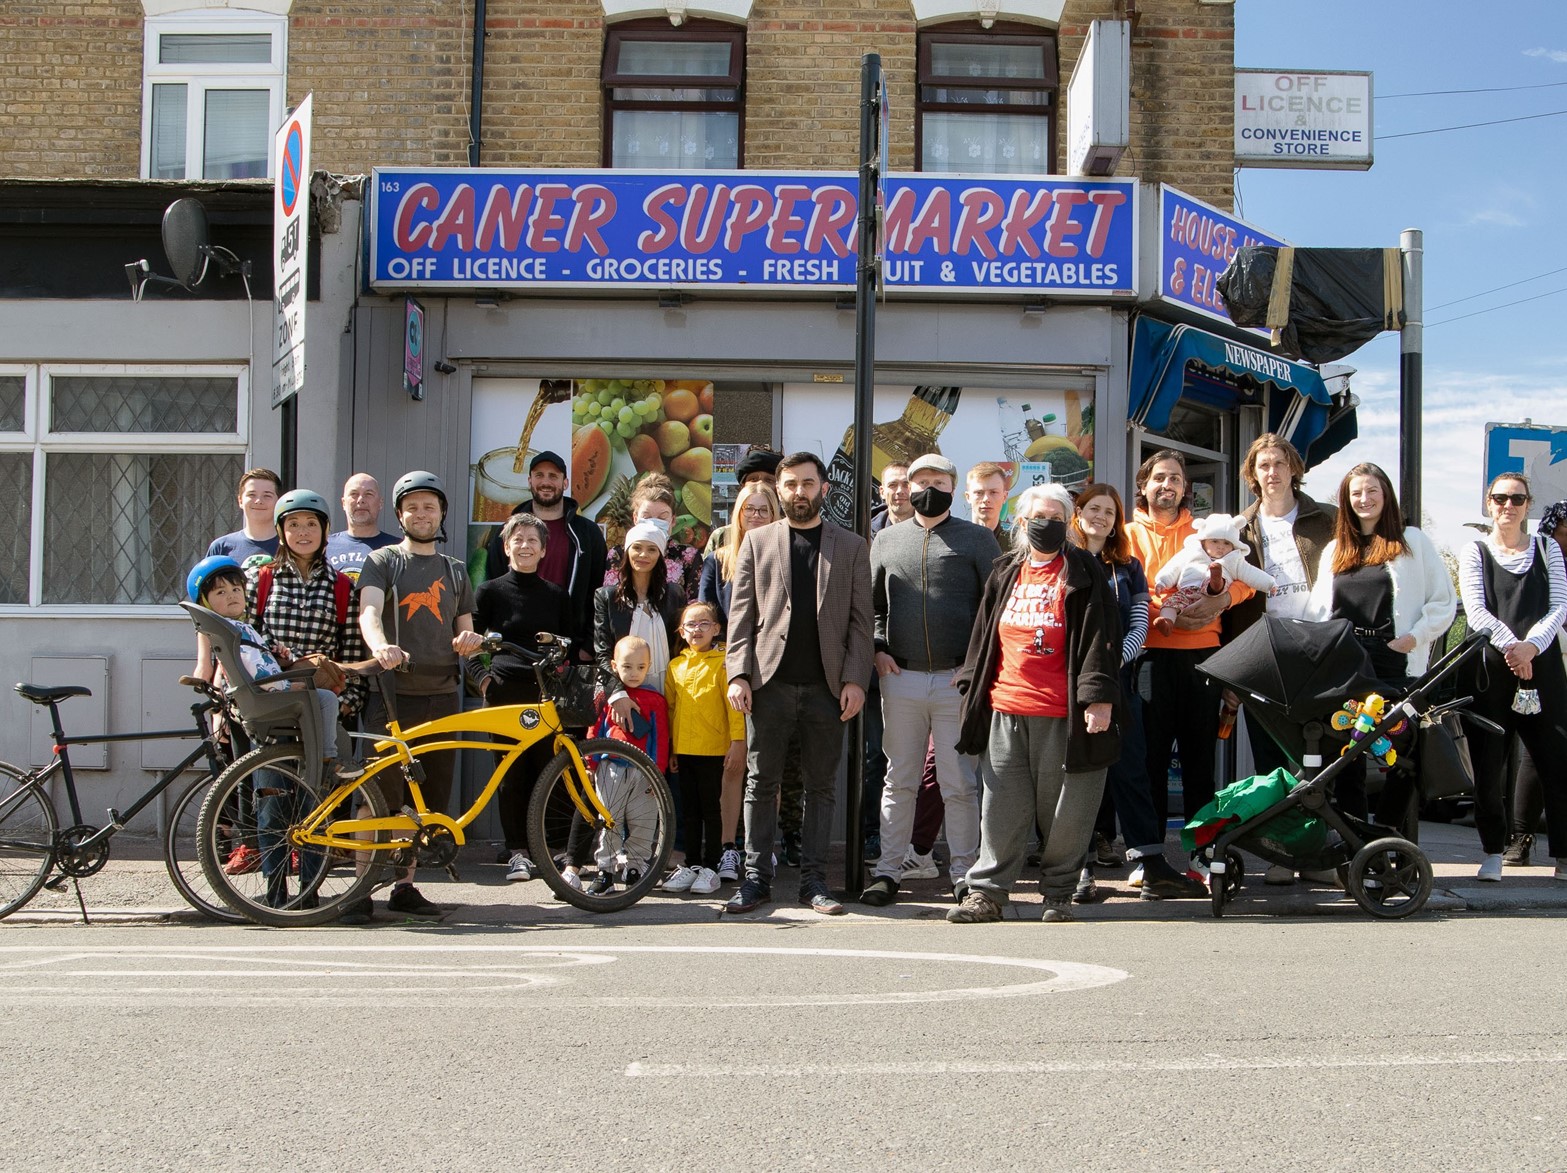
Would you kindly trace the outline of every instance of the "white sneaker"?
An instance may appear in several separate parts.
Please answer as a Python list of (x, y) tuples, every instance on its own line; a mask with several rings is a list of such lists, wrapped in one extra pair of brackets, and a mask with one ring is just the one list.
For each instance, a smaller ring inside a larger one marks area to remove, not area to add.
[(719, 867), (716, 874), (721, 881), (734, 882), (739, 881), (743, 860), (740, 851), (734, 847), (728, 847), (723, 850), (720, 859)]
[(1210, 869), (1206, 862), (1198, 854), (1194, 854), (1189, 857), (1189, 865), (1186, 872), (1187, 876), (1207, 886), (1210, 879)]
[(1555, 859), (1554, 878), (1557, 881), (1567, 882), (1567, 857)]
[(696, 870), (688, 866), (682, 865), (669, 875), (659, 886), (661, 891), (679, 893), (690, 892), (698, 874)]
[(1479, 881), (1500, 882), (1502, 878), (1502, 856), (1498, 854), (1493, 854), (1485, 857), (1477, 872), (1476, 877)]
[(1293, 869), (1282, 865), (1271, 865), (1264, 874), (1264, 884), (1272, 886), (1288, 886), (1295, 884), (1296, 874)]
[(695, 877), (689, 888), (690, 893), (694, 895), (709, 895), (716, 892), (720, 889), (722, 882), (718, 873), (705, 867), (698, 867), (695, 871)]
[[(584, 891), (584, 885), (578, 872), (574, 871), (563, 871), (561, 874), (562, 881), (569, 887), (579, 891)], [(557, 896), (556, 899), (562, 899)]]
[(1138, 863), (1133, 869), (1128, 878), (1128, 883), (1131, 888), (1141, 888), (1144, 880), (1144, 864)]
[(935, 862), (933, 853), (923, 855), (916, 853), (911, 844), (900, 864), (897, 879), (901, 883), (913, 880), (921, 880), (936, 879), (939, 875), (939, 869)]
[(534, 878), (536, 871), (535, 863), (524, 853), (519, 851), (511, 854), (506, 875), (507, 881), (528, 881)]

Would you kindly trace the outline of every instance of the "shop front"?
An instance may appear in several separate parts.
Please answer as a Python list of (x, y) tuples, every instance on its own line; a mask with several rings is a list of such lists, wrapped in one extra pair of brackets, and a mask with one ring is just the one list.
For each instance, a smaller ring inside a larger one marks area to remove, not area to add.
[[(815, 452), (831, 472), (830, 515), (846, 524), (852, 505), (854, 193), (849, 175), (379, 171), (369, 216), (371, 297), (362, 299), (357, 411), (365, 463), (387, 467), (424, 438), (430, 463), (469, 472), (470, 552), (526, 494), (526, 461), (545, 448), (568, 455), (572, 497), (615, 541), (632, 483), (651, 470), (670, 476), (680, 500), (679, 536), (695, 542), (726, 521), (734, 493), (733, 466), (748, 444)], [(907, 177), (887, 183), (883, 297), (878, 308), (871, 478), (888, 462), (940, 450), (963, 468), (987, 460), (1004, 465), (1016, 491), (1045, 479), (1077, 488), (1094, 476), (1124, 476), (1124, 447), (1096, 448), (1096, 420), (1125, 418), (1127, 316), (1135, 299), (1136, 184), (1126, 181)], [(393, 393), (399, 355), (375, 344), (402, 316), (401, 294), (416, 294), (427, 310), (425, 333), (431, 357), (454, 369), (419, 402)]]

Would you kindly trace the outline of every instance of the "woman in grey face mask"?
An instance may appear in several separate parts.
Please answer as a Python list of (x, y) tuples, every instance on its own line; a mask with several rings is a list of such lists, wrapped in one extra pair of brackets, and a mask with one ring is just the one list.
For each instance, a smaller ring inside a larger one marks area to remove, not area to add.
[(1067, 522), (1073, 507), (1070, 495), (1058, 485), (1032, 487), (1020, 494), (1015, 515), (1013, 551), (997, 565), (986, 585), (964, 663), (954, 678), (963, 699), (960, 752), (980, 754), (981, 840), (978, 860), (968, 873), (949, 921), (971, 923), (999, 920), (1024, 864), (1030, 831), (1037, 822), (1043, 836), (1041, 863), (1045, 921), (1072, 921), (1071, 897), (1102, 797), (1106, 768), (1118, 758), (1122, 697), (1119, 681), (1121, 626), (1114, 593), (1089, 554), (1067, 542)]

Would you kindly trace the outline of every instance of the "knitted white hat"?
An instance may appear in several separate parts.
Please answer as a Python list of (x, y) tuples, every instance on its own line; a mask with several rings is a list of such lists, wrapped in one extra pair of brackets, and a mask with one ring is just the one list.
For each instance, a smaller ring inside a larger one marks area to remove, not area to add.
[(1240, 532), (1241, 528), (1239, 518), (1228, 514), (1214, 513), (1196, 522), (1196, 532), (1188, 539), (1188, 543), (1199, 546), (1204, 540), (1224, 540), (1229, 542), (1244, 555), (1250, 552), (1250, 546), (1242, 540)]

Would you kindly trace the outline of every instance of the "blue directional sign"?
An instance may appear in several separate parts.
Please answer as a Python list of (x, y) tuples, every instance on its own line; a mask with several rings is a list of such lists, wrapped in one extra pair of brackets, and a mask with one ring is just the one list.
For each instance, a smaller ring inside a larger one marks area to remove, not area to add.
[(1533, 424), (1527, 421), (1519, 424), (1488, 423), (1485, 430), (1484, 491), (1496, 477), (1505, 473), (1515, 473), (1528, 477), (1535, 504), (1531, 511), (1537, 515), (1553, 502), (1567, 499), (1567, 428)]

